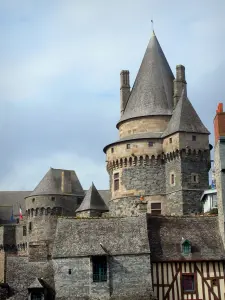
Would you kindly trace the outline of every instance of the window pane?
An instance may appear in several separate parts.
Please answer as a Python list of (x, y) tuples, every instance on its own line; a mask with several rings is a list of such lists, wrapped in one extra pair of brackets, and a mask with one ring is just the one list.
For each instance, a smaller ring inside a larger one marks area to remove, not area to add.
[(107, 281), (107, 258), (104, 256), (101, 256), (97, 257), (92, 257), (93, 271), (93, 280), (94, 282)]
[(161, 209), (161, 203), (151, 203), (151, 209)]
[(117, 180), (114, 180), (114, 190), (116, 190), (114, 191), (119, 190), (119, 179), (115, 179)]
[(194, 283), (194, 275), (183, 275), (182, 278), (183, 290), (187, 292), (190, 291), (194, 291), (195, 288)]
[(114, 179), (118, 179), (119, 177), (119, 173), (115, 173), (114, 175)]

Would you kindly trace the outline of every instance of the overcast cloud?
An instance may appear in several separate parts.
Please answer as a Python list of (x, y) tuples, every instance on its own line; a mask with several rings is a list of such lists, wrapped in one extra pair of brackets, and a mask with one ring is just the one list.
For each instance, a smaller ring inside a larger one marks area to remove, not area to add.
[(213, 119), (218, 102), (225, 102), (225, 86), (224, 82), (225, 62), (225, 2), (221, 0), (212, 1), (208, 0), (171, 1), (163, 0), (113, 1), (93, 0), (46, 0), (39, 1), (29, 0), (0, 0), (0, 129), (1, 151), (0, 190), (33, 190), (50, 167), (72, 169), (76, 171), (84, 188), (88, 188), (93, 180), (98, 189), (108, 189), (108, 176), (105, 170), (105, 157), (102, 150), (105, 145), (117, 139), (118, 133), (115, 126), (119, 118), (119, 74), (121, 69), (129, 69), (131, 73), (131, 83), (133, 83), (151, 34), (151, 18), (154, 18), (156, 34), (174, 74), (176, 64), (185, 64), (189, 98), (206, 126), (213, 132)]

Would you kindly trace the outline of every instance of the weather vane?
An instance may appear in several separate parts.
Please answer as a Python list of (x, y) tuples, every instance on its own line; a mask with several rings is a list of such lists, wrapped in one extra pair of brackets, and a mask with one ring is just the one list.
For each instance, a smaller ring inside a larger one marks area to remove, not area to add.
[(152, 18), (151, 20), (152, 26), (152, 31), (154, 35), (154, 22)]

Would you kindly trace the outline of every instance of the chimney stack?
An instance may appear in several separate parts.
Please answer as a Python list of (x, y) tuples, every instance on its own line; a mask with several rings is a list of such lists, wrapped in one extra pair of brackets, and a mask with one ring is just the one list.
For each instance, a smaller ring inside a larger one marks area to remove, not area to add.
[(223, 103), (219, 103), (216, 111), (216, 115), (214, 119), (214, 129), (215, 141), (215, 145), (216, 145), (220, 137), (225, 137), (225, 112), (223, 110)]
[(176, 68), (176, 79), (174, 81), (174, 108), (175, 108), (181, 96), (182, 92), (183, 89), (186, 88), (185, 70), (185, 67), (182, 65), (177, 65)]
[(122, 70), (120, 74), (120, 106), (121, 116), (122, 116), (126, 105), (129, 97), (130, 95), (130, 88), (129, 75), (129, 71), (127, 70)]

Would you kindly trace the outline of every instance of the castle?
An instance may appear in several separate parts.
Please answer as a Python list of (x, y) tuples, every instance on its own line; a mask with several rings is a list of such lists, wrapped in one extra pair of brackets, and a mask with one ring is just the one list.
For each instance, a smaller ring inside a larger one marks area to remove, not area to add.
[(214, 300), (224, 299), (224, 291), (225, 229), (224, 225), (225, 195), (224, 159), (225, 155), (225, 114), (220, 104), (215, 119), (215, 160), (218, 197), (218, 215), (208, 216), (201, 215), (200, 199), (204, 190), (208, 188), (208, 174), (210, 167), (210, 155), (209, 132), (203, 124), (188, 98), (184, 66), (177, 65), (175, 79), (172, 72), (154, 32), (153, 32), (132, 89), (130, 88), (129, 71), (123, 70), (120, 75), (120, 119), (117, 125), (119, 132), (119, 139), (103, 148), (106, 155), (106, 165), (110, 181), (110, 191), (98, 191), (93, 183), (88, 191), (84, 191), (75, 172), (51, 168), (33, 191), (22, 195), (26, 200), (20, 199), (15, 194), (11, 201), (20, 201), (20, 206), (25, 207), (26, 215), (17, 223), (7, 223), (1, 211), (0, 216), (3, 224), (0, 228), (0, 273), (1, 287), (10, 299), (23, 300), (53, 299), (60, 300), (75, 299), (84, 300), (111, 299), (130, 300), (134, 299), (183, 300), (189, 299)]

